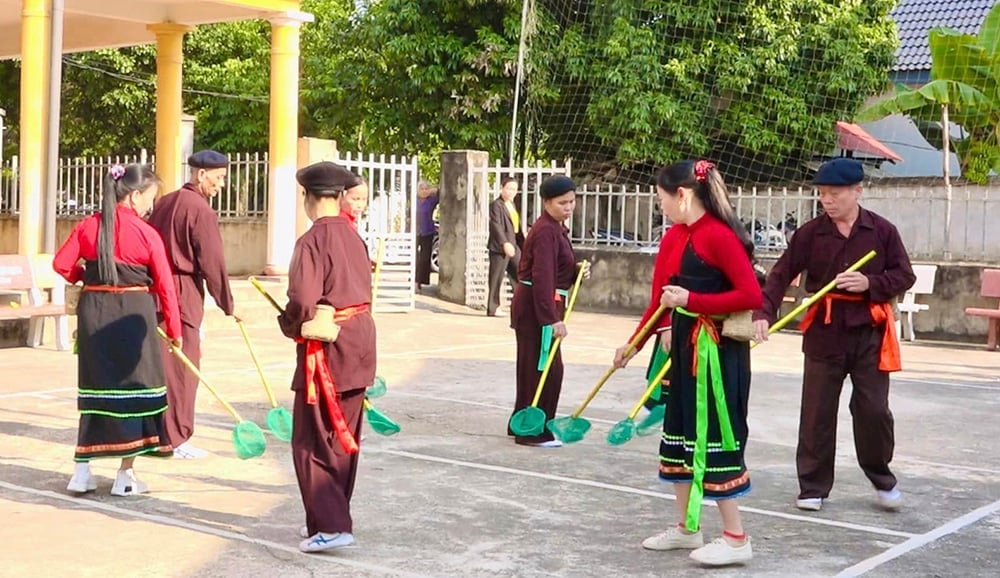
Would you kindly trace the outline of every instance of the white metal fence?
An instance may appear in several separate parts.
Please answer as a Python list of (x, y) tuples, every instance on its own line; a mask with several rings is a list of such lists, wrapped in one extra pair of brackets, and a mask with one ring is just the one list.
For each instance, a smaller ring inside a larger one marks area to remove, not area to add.
[[(944, 219), (946, 202), (944, 187), (940, 185), (878, 183), (864, 189), (861, 204), (891, 221), (897, 228), (912, 259), (940, 261), (945, 260), (946, 248), (951, 254), (951, 260), (986, 263), (1000, 263), (1000, 231), (992, 226), (1000, 220), (1000, 196), (988, 186), (958, 186), (953, 196), (951, 237), (946, 241)], [(582, 186), (577, 190), (577, 207), (572, 220), (571, 238), (576, 246), (612, 247), (655, 253), (662, 233), (670, 224), (660, 215), (654, 187)], [(776, 256), (782, 252), (796, 229), (822, 212), (814, 189), (808, 186), (798, 187), (764, 187), (734, 188), (730, 197), (742, 222), (753, 234), (757, 255)]]
[[(143, 150), (136, 154), (95, 157), (61, 158), (59, 162), (57, 190), (57, 215), (65, 217), (82, 217), (99, 210), (104, 177), (115, 164), (149, 163), (155, 167), (155, 158)], [(211, 202), (221, 218), (251, 220), (266, 220), (268, 180), (268, 153), (235, 153), (230, 156), (229, 172), (225, 188)], [(4, 160), (0, 169), (0, 214), (16, 215), (19, 210), (18, 170), (18, 157), (14, 156)], [(189, 173), (185, 162), (184, 175)]]
[[(554, 161), (547, 165), (538, 162), (533, 166), (526, 165), (518, 167), (502, 166), (499, 159), (493, 166), (470, 168), (467, 212), (466, 285), (466, 306), (481, 309), (487, 309), (489, 277), (489, 259), (487, 247), (489, 238), (489, 203), (499, 196), (502, 180), (507, 177), (516, 178), (519, 184), (519, 207), (521, 227), (524, 231), (541, 213), (541, 199), (537, 193), (538, 185), (547, 177), (557, 174), (571, 175), (571, 163), (560, 166)], [(507, 303), (511, 296), (512, 289), (506, 276), (502, 285), (501, 304)]]
[(359, 224), (359, 231), (366, 240), (374, 260), (380, 240), (385, 243), (377, 295), (372, 296), (379, 312), (408, 311), (415, 309), (416, 217), (416, 199), (419, 174), (418, 161), (416, 157), (341, 152), (331, 160), (353, 171), (366, 180), (369, 190), (368, 207)]

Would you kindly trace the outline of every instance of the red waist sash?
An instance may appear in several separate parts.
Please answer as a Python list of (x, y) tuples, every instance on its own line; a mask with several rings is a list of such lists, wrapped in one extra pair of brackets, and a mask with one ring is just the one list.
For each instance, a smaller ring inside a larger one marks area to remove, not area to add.
[[(878, 370), (886, 372), (901, 371), (901, 358), (900, 347), (895, 327), (895, 318), (890, 303), (876, 303), (868, 301), (869, 310), (875, 326), (884, 323), (884, 330), (880, 352)], [(829, 293), (811, 306), (800, 324), (800, 330), (806, 332), (815, 320), (821, 302), (826, 306), (824, 324), (830, 324), (833, 301), (863, 302), (867, 301), (863, 296), (853, 294)]]
[[(316, 340), (306, 340), (301, 338), (297, 341), (304, 343), (306, 347), (305, 362), (305, 376), (307, 404), (315, 406), (318, 402), (317, 390), (321, 391), (330, 417), (335, 436), (345, 452), (352, 454), (359, 451), (359, 447), (349, 427), (337, 397), (336, 382), (328, 364), (323, 342)], [(334, 311), (334, 319), (335, 323), (342, 323), (369, 311), (369, 304), (363, 304)]]

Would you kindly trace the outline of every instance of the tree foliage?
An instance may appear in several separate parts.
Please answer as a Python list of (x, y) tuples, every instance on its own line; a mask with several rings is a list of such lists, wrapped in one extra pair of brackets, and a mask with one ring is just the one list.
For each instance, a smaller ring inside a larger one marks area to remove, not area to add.
[(319, 135), (336, 139), (344, 148), (405, 153), (436, 152), (443, 147), (484, 149), (496, 155), (505, 150), (509, 132), (520, 23), (520, 1), (508, 0), (380, 0), (345, 23), (342, 12), (327, 20), (318, 12), (304, 66), (310, 72), (303, 77), (303, 99), (307, 108), (306, 124)]
[[(866, 97), (882, 91), (895, 46), (895, 30), (887, 15), (894, 0), (536, 0), (537, 11), (530, 23), (520, 140), (522, 159), (574, 158), (574, 173), (589, 166), (639, 167), (689, 156), (709, 156), (723, 163), (728, 174), (750, 178), (771, 177), (834, 144), (833, 122), (850, 117)], [(477, 148), (506, 159), (511, 120), (521, 19), (521, 0), (303, 0), (303, 10), (315, 14), (316, 21), (302, 27), (300, 118), (301, 134), (336, 139), (343, 150), (436, 156), (441, 149)], [(267, 149), (270, 25), (261, 20), (201, 27), (185, 39), (185, 112), (197, 116), (196, 143), (233, 152)], [(105, 154), (154, 147), (155, 46), (68, 55), (63, 96), (63, 154)], [(17, 63), (0, 63), (0, 101), (16, 124)]]
[(897, 113), (905, 114), (914, 119), (928, 141), (939, 149), (943, 147), (943, 106), (948, 106), (949, 120), (962, 127), (964, 136), (952, 140), (952, 146), (958, 157), (963, 176), (974, 182), (985, 183), (991, 172), (1000, 173), (1000, 68), (1000, 5), (996, 5), (990, 12), (982, 25), (978, 36), (960, 33), (950, 28), (940, 27), (930, 31), (929, 38), (932, 60), (931, 81), (915, 89), (900, 84), (892, 96), (875, 103), (860, 113), (860, 118), (872, 120)]
[[(882, 92), (897, 43), (894, 25), (887, 15), (896, 3), (891, 0), (612, 0), (572, 3), (578, 8), (567, 14), (565, 0), (542, 0), (537, 35), (533, 40), (533, 108), (542, 146), (550, 156), (590, 156), (592, 161), (611, 160), (623, 166), (646, 162), (665, 163), (692, 156), (709, 156), (721, 162), (728, 176), (765, 180), (787, 171), (793, 175), (803, 159), (834, 147), (834, 122), (851, 116), (867, 97)], [(572, 114), (584, 115), (585, 122), (569, 122)], [(544, 92), (535, 90), (541, 75)]]

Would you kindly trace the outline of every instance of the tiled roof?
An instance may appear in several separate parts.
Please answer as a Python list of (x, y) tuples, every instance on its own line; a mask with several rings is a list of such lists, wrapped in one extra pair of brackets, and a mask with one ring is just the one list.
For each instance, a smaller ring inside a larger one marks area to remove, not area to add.
[(977, 33), (985, 17), (995, 3), (995, 0), (902, 0), (898, 6), (892, 11), (891, 16), (897, 24), (900, 42), (894, 71), (918, 70), (929, 70), (931, 65), (928, 38), (930, 29), (940, 26), (947, 26), (960, 32), (973, 34)]

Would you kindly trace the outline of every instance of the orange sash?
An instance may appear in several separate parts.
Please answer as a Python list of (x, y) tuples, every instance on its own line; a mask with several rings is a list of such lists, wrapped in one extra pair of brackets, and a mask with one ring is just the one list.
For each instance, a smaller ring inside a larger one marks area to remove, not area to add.
[[(321, 391), (330, 417), (335, 436), (346, 453), (351, 454), (359, 452), (359, 447), (348, 425), (337, 397), (335, 380), (329, 368), (323, 343), (317, 340), (306, 340), (301, 338), (297, 341), (306, 344), (305, 367), (305, 376), (307, 399), (307, 405), (314, 405), (318, 403), (317, 388)], [(369, 304), (365, 304), (334, 311), (334, 322), (341, 323), (369, 311)]]
[[(884, 332), (880, 352), (878, 370), (886, 372), (901, 371), (901, 356), (899, 343), (895, 327), (895, 318), (890, 303), (876, 303), (868, 301), (869, 310), (873, 320), (873, 325), (884, 323)], [(867, 301), (862, 295), (837, 293), (829, 293), (809, 308), (799, 327), (801, 331), (806, 332), (814, 321), (818, 313), (820, 303), (824, 304), (826, 309), (824, 324), (831, 324), (832, 305), (834, 301), (862, 302)]]

